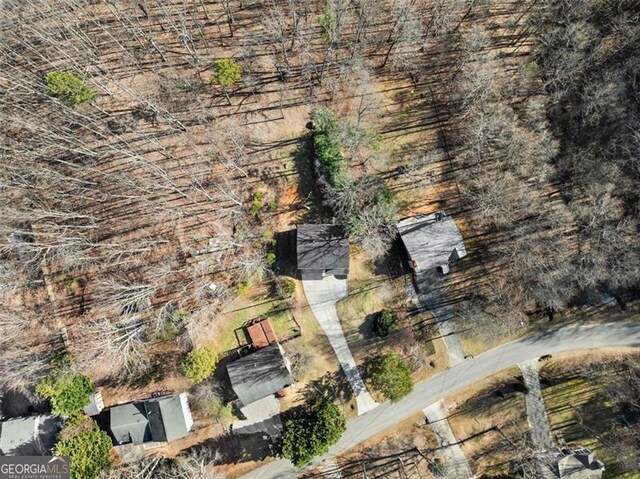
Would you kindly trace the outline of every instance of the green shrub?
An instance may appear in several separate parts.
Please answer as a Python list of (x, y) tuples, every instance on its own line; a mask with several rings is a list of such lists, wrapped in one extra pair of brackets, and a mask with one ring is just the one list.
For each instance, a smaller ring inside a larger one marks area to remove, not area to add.
[(195, 349), (188, 353), (182, 363), (182, 371), (185, 376), (197, 384), (205, 380), (213, 374), (218, 359), (216, 353), (209, 348), (204, 347)]
[(339, 125), (333, 113), (325, 109), (321, 110), (315, 110), (313, 114), (314, 126), (314, 133), (313, 137), (315, 154), (318, 159), (324, 175), (328, 183), (334, 187), (339, 187), (344, 180), (346, 164), (342, 145), (340, 139)]
[(306, 406), (300, 416), (285, 422), (282, 441), (282, 455), (291, 460), (296, 467), (305, 467), (314, 457), (326, 453), (331, 445), (335, 444), (340, 438), (346, 429), (346, 420), (341, 410), (334, 404), (325, 398), (321, 398)]
[(331, 39), (332, 35), (335, 30), (337, 26), (337, 19), (331, 10), (329, 4), (327, 4), (324, 14), (317, 17), (318, 24), (322, 27), (322, 37), (323, 41), (327, 42)]
[(284, 295), (288, 297), (292, 296), (295, 292), (296, 288), (296, 281), (292, 278), (286, 277), (282, 277), (281, 280), (282, 291)]
[(94, 391), (93, 385), (89, 377), (81, 374), (63, 373), (58, 373), (55, 376), (43, 379), (36, 387), (36, 392), (51, 401), (52, 406), (52, 410), (55, 415), (65, 418), (73, 418), (82, 414), (84, 407), (88, 405), (90, 401), (90, 396)]
[(270, 252), (266, 254), (265, 259), (268, 265), (271, 266), (275, 265), (277, 258), (275, 253), (271, 252)]
[(265, 194), (264, 192), (257, 192), (252, 195), (251, 202), (252, 200), (251, 206), (249, 211), (252, 217), (256, 217), (264, 206), (264, 202)]
[(230, 58), (222, 59), (215, 62), (213, 75), (210, 82), (215, 85), (219, 85), (225, 88), (230, 87), (241, 79), (243, 72), (243, 68), (234, 60)]
[(70, 107), (73, 107), (91, 101), (96, 95), (94, 91), (88, 86), (83, 79), (70, 72), (58, 71), (45, 74), (45, 82), (52, 95), (58, 98)]
[(173, 312), (171, 316), (171, 319), (176, 322), (178, 322), (182, 321), (187, 318), (188, 314), (188, 312), (183, 310), (178, 310), (174, 312)]
[(530, 75), (534, 75), (535, 74), (539, 71), (539, 67), (538, 63), (534, 60), (532, 60), (522, 64), (521, 67), (524, 72)]
[(376, 335), (380, 337), (384, 337), (388, 336), (391, 332), (397, 330), (397, 324), (395, 316), (391, 310), (386, 309), (376, 315), (373, 325), (373, 330)]
[(55, 447), (55, 452), (57, 456), (68, 456), (70, 459), (70, 479), (94, 479), (98, 477), (102, 471), (111, 466), (110, 453), (113, 444), (106, 432), (99, 430), (95, 423), (91, 423), (91, 427), (74, 434), (61, 434), (61, 438), (57, 443)]
[(236, 291), (239, 296), (247, 296), (249, 292), (250, 286), (251, 286), (249, 281), (244, 280), (239, 282), (238, 282), (236, 286)]
[(411, 377), (409, 367), (405, 360), (397, 352), (391, 352), (374, 359), (369, 369), (369, 376), (373, 388), (381, 393), (388, 399), (395, 402), (410, 393), (413, 387), (413, 381)]
[(205, 406), (205, 409), (208, 415), (213, 419), (222, 423), (231, 423), (234, 418), (233, 412), (231, 404), (224, 404), (218, 397), (212, 397)]

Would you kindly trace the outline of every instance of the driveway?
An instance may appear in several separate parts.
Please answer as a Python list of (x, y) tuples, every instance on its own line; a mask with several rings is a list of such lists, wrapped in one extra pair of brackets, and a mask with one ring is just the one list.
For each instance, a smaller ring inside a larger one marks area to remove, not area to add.
[(232, 429), (235, 434), (248, 434), (263, 433), (271, 437), (276, 438), (281, 436), (282, 426), (280, 415), (280, 403), (274, 394), (245, 406), (241, 410), (246, 419), (235, 419), (232, 424)]
[(370, 395), (359, 372), (343, 332), (336, 308), (336, 303), (341, 299), (347, 297), (348, 292), (346, 279), (338, 279), (333, 276), (328, 276), (320, 280), (302, 280), (306, 297), (312, 311), (329, 341), (352, 388), (356, 402), (358, 415), (368, 412), (377, 407), (377, 404)]
[(555, 450), (554, 442), (543, 399), (542, 394), (538, 370), (538, 360), (535, 359), (518, 364), (523, 374), (523, 379), (528, 390), (525, 397), (527, 417), (531, 432), (531, 438), (533, 445), (538, 452), (543, 452)]
[(447, 297), (444, 288), (443, 276), (436, 271), (422, 273), (415, 279), (419, 290), (417, 296), (421, 310), (428, 310), (434, 317), (438, 324), (440, 334), (446, 346), (449, 358), (449, 365), (454, 366), (464, 361), (465, 355), (462, 345), (457, 333), (453, 310), (451, 303)]
[(428, 420), (431, 427), (436, 435), (440, 449), (436, 451), (436, 455), (440, 456), (444, 462), (446, 470), (446, 477), (453, 477), (457, 479), (472, 479), (473, 475), (467, 460), (463, 453), (453, 432), (450, 427), (448, 420), (448, 414), (445, 408), (443, 399), (423, 409), (423, 411)]
[[(640, 322), (621, 322), (615, 323), (569, 327), (532, 335), (513, 342), (504, 344), (446, 370), (416, 385), (411, 393), (400, 401), (394, 404), (386, 402), (371, 412), (362, 415), (348, 422), (347, 429), (337, 444), (331, 447), (328, 454), (315, 460), (312, 466), (318, 466), (360, 443), (374, 437), (395, 424), (419, 412), (425, 407), (449, 395), (500, 371), (524, 361), (535, 359), (543, 355), (575, 350), (599, 348), (640, 346)], [(257, 469), (244, 477), (254, 479), (285, 479), (298, 477), (302, 471), (296, 469), (289, 460), (279, 459)]]

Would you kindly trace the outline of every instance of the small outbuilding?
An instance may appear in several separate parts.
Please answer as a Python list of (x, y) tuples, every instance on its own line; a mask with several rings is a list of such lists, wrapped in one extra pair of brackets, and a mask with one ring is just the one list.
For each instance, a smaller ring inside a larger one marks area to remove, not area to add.
[(303, 224), (297, 226), (297, 238), (296, 242), (297, 252), (297, 266), (303, 280), (320, 280), (329, 275), (346, 276), (349, 270), (349, 239), (347, 231), (343, 226), (327, 224)]
[(36, 416), (20, 417), (10, 419), (0, 422), (0, 456), (34, 456), (51, 455), (54, 446), (62, 426), (62, 419), (49, 415), (34, 415)]
[(161, 396), (133, 402), (108, 408), (109, 430), (115, 445), (131, 444), (138, 445), (161, 445), (186, 436), (193, 425), (193, 421), (187, 398), (185, 393)]
[(241, 408), (269, 396), (279, 393), (294, 383), (289, 362), (285, 357), (281, 346), (277, 343), (273, 343), (230, 363), (226, 367), (233, 389), (239, 399)]
[(409, 258), (409, 265), (417, 275), (437, 270), (446, 275), (450, 271), (450, 263), (467, 255), (462, 236), (454, 220), (443, 212), (439, 211), (433, 214), (416, 216), (404, 219), (396, 225)]
[(277, 337), (269, 319), (262, 319), (254, 322), (246, 328), (251, 340), (252, 345), (257, 349), (265, 347), (273, 343), (277, 342)]

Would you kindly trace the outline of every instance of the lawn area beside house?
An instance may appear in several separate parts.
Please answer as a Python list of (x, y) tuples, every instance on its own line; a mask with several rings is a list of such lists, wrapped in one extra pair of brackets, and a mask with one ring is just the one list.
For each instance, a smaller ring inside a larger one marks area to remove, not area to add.
[[(432, 321), (432, 317), (428, 311), (418, 311), (410, 299), (410, 294), (413, 290), (410, 274), (399, 274), (391, 278), (386, 267), (400, 261), (393, 252), (387, 264), (376, 264), (359, 251), (352, 251), (349, 278), (349, 296), (337, 302), (337, 310), (345, 336), (358, 366), (363, 369), (371, 358), (388, 350), (396, 350), (406, 357), (413, 369), (412, 375), (415, 381), (423, 380), (448, 366), (448, 358), (443, 340), (439, 336), (437, 325)], [(397, 330), (382, 338), (374, 334), (373, 326), (375, 318), (385, 309), (392, 310), (397, 322)]]
[(499, 474), (508, 472), (508, 461), (514, 456), (514, 446), (528, 429), (526, 414), (524, 393), (516, 389), (514, 378), (521, 374), (517, 367), (512, 367), (488, 378), (459, 393), (446, 398), (445, 403), (449, 408), (449, 420), (450, 426), (474, 472), (478, 474)]
[(271, 284), (258, 284), (250, 287), (246, 295), (236, 297), (217, 318), (213, 325), (213, 331), (210, 337), (210, 344), (220, 355), (224, 355), (236, 349), (249, 343), (249, 339), (244, 330), (244, 326), (248, 325), (251, 321), (268, 317), (280, 342), (299, 334), (299, 328), (296, 324), (288, 308), (286, 301), (273, 291)]
[(613, 409), (613, 405), (602, 395), (603, 389), (621, 387), (615, 376), (608, 377), (606, 381), (590, 381), (582, 368), (594, 363), (614, 363), (626, 354), (637, 354), (637, 349), (630, 348), (623, 350), (606, 350), (558, 355), (544, 365), (540, 372), (543, 383), (543, 396), (551, 428), (559, 443), (585, 446), (592, 450), (605, 465), (603, 478), (630, 479), (640, 478), (640, 473), (636, 472), (623, 473), (619, 470), (615, 450), (618, 445), (614, 439), (608, 437), (608, 432), (615, 427), (619, 420)]

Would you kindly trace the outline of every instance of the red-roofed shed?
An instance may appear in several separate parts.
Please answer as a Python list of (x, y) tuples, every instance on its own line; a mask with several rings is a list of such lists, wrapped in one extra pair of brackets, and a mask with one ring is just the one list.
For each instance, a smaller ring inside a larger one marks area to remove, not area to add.
[(259, 349), (267, 346), (277, 341), (277, 337), (269, 320), (267, 319), (262, 319), (247, 327), (247, 331), (251, 339), (252, 344)]

